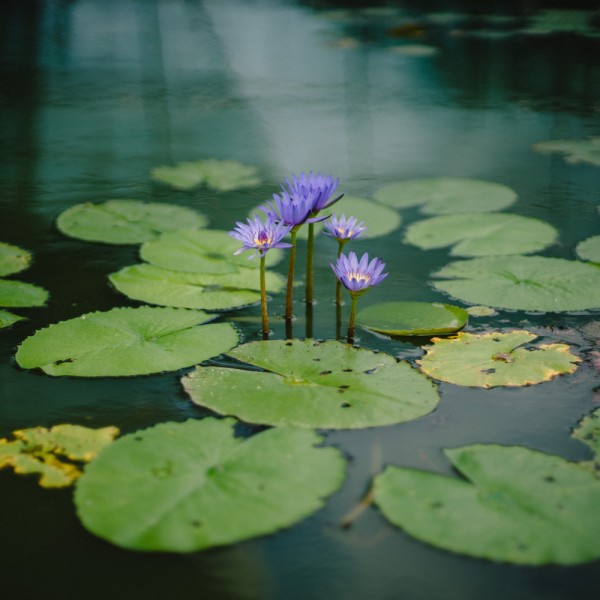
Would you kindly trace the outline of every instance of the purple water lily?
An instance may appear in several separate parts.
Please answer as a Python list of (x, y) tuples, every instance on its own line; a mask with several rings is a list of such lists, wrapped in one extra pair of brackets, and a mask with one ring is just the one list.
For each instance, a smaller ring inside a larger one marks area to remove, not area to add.
[(333, 194), (339, 183), (339, 179), (335, 179), (331, 176), (318, 173), (311, 172), (307, 175), (303, 172), (298, 176), (292, 175), (291, 179), (286, 179), (287, 190), (282, 186), (283, 191), (288, 193), (293, 199), (312, 197), (313, 205), (312, 210), (313, 216), (322, 210), (331, 206), (341, 198), (344, 194), (332, 199)]
[(336, 214), (332, 214), (324, 224), (326, 229), (325, 234), (331, 237), (336, 238), (339, 242), (344, 243), (351, 239), (355, 239), (361, 236), (362, 234), (367, 228), (361, 220), (360, 224), (355, 217), (347, 217), (343, 214), (338, 218)]
[[(236, 226), (233, 231), (227, 233), (242, 242), (243, 246), (234, 253), (236, 255), (248, 250), (256, 250), (262, 258), (270, 248), (288, 248), (292, 245), (286, 242), (282, 242), (283, 237), (291, 231), (293, 225), (288, 225), (278, 222), (268, 215), (264, 224), (257, 215), (247, 219), (247, 224), (236, 222)], [(253, 258), (256, 254), (256, 252), (248, 258)]]
[(326, 216), (318, 217), (312, 216), (314, 208), (315, 198), (314, 194), (300, 195), (291, 195), (286, 191), (282, 191), (281, 195), (273, 194), (273, 200), (267, 201), (265, 206), (260, 207), (268, 216), (277, 221), (294, 228), (298, 228), (305, 223), (312, 223), (326, 219)]
[(331, 265), (338, 279), (350, 293), (352, 295), (361, 295), (373, 287), (377, 285), (387, 277), (389, 273), (383, 273), (386, 264), (378, 258), (374, 258), (369, 263), (369, 257), (367, 253), (363, 254), (359, 262), (355, 252), (349, 252), (348, 258), (342, 253), (338, 258), (335, 265)]

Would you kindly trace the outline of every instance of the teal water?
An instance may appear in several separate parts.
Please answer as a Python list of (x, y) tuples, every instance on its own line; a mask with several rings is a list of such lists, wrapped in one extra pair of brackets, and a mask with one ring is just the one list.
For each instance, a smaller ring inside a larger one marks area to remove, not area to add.
[[(134, 304), (111, 289), (105, 276), (137, 260), (137, 248), (98, 245), (65, 238), (54, 227), (55, 216), (74, 203), (121, 198), (172, 202), (206, 212), (214, 227), (228, 229), (252, 207), (275, 193), (279, 181), (293, 172), (319, 170), (339, 176), (345, 193), (367, 197), (388, 182), (431, 176), (474, 177), (507, 184), (520, 194), (512, 212), (544, 219), (560, 229), (560, 240), (542, 254), (573, 259), (576, 243), (599, 232), (600, 169), (588, 164), (568, 165), (561, 157), (535, 154), (530, 147), (538, 141), (599, 135), (600, 83), (597, 66), (599, 39), (575, 33), (499, 36), (504, 30), (516, 27), (526, 13), (505, 10), (508, 24), (492, 26), (481, 14), (466, 21), (448, 17), (453, 3), (428, 3), (425, 15), (416, 2), (401, 11), (390, 3), (379, 11), (348, 11), (331, 2), (318, 5), (293, 1), (193, 0), (58, 0), (3, 3), (0, 9), (0, 146), (0, 240), (34, 251), (34, 265), (17, 278), (44, 286), (52, 296), (47, 308), (17, 310), (29, 319), (0, 332), (0, 438), (19, 428), (68, 422), (98, 427), (113, 424), (128, 432), (161, 422), (205, 415), (188, 401), (178, 382), (183, 372), (124, 379), (60, 379), (18, 369), (13, 357), (17, 344), (40, 327), (87, 312)], [(598, 563), (574, 567), (519, 567), (469, 559), (422, 544), (389, 525), (374, 508), (366, 511), (350, 530), (340, 529), (340, 520), (365, 494), (371, 477), (389, 463), (452, 474), (441, 449), (480, 442), (524, 445), (575, 460), (587, 459), (587, 450), (568, 436), (574, 424), (598, 405), (599, 376), (588, 358), (595, 344), (577, 333), (584, 324), (600, 319), (598, 313), (534, 315), (501, 310), (496, 317), (470, 320), (471, 330), (529, 327), (546, 341), (568, 342), (584, 361), (576, 373), (528, 388), (484, 390), (440, 384), (441, 402), (435, 413), (411, 423), (353, 432), (327, 432), (327, 443), (340, 447), (350, 458), (346, 483), (319, 513), (283, 532), (225, 548), (183, 556), (137, 554), (112, 547), (85, 532), (75, 516), (71, 491), (43, 491), (31, 480), (0, 471), (1, 590), (21, 598), (159, 598), (440, 600), (461, 599), (563, 600), (594, 596), (600, 588)], [(387, 281), (363, 299), (366, 304), (389, 300), (448, 300), (429, 286), (429, 274), (449, 262), (447, 250), (425, 252), (401, 243), (404, 228), (384, 238), (362, 243), (365, 250), (386, 260), (391, 274)], [(256, 189), (219, 194), (206, 189), (180, 193), (150, 181), (149, 170), (156, 165), (209, 157), (260, 165), (266, 184)], [(298, 293), (294, 335), (335, 338), (332, 278), (328, 264), (336, 249), (330, 240), (318, 238), (315, 305), (312, 323), (307, 323)], [(388, 340), (360, 330), (359, 344), (413, 360), (421, 356), (420, 341)], [(258, 339), (255, 307), (222, 317), (234, 319), (246, 340)], [(283, 338), (282, 297), (271, 301), (273, 337)], [(434, 55), (405, 55), (397, 48), (411, 44), (433, 46)], [(421, 218), (414, 209), (403, 211), (404, 225)], [(411, 27), (389, 35), (392, 24), (409, 22)]]

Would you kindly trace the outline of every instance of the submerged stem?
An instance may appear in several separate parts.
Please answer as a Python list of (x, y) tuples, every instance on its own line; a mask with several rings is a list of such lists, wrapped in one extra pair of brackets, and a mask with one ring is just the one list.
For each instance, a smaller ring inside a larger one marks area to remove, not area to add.
[(306, 288), (305, 299), (306, 303), (313, 303), (313, 256), (314, 234), (314, 223), (309, 223), (308, 226), (307, 251), (306, 260)]
[(268, 339), (269, 335), (269, 329), (267, 307), (266, 284), (265, 254), (260, 257), (260, 278), (261, 300), (261, 306), (262, 328), (263, 339)]
[(286, 321), (290, 321), (292, 318), (293, 286), (296, 248), (296, 240), (298, 228), (296, 225), (291, 231), (291, 244), (289, 260), (286, 298), (285, 317)]

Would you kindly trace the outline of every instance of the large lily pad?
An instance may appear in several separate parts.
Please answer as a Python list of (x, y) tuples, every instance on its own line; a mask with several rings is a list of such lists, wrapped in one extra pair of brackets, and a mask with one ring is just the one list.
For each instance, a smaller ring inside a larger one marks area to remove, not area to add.
[(409, 180), (386, 185), (375, 192), (374, 197), (381, 202), (395, 208), (406, 208), (422, 205), (421, 212), (434, 215), (439, 214), (447, 214), (496, 211), (506, 208), (515, 202), (517, 198), (517, 194), (507, 186), (493, 182), (467, 178), (443, 177), (417, 180)]
[(215, 317), (204, 312), (173, 308), (142, 307), (138, 308), (118, 308), (105, 312), (89, 313), (76, 318), (54, 324), (38, 331), (19, 346), (16, 356), (18, 364), (24, 368), (40, 368), (49, 375), (64, 375), (89, 377), (106, 376), (128, 376), (171, 371), (191, 366), (227, 351), (238, 342), (238, 334), (230, 324), (224, 323), (199, 326)]
[(339, 451), (333, 448), (315, 447), (323, 440), (314, 431), (275, 427), (246, 439), (234, 436), (235, 420), (208, 419), (163, 424), (124, 436), (109, 447), (87, 467), (76, 488), (75, 501), (80, 519), (86, 528), (95, 534), (119, 546), (135, 550), (187, 552), (233, 543), (253, 537), (268, 534), (289, 526), (319, 509), (327, 496), (334, 492), (343, 482), (345, 462)]
[[(208, 230), (188, 229), (164, 234), (159, 239), (144, 243), (141, 248), (141, 257), (146, 261), (156, 266), (177, 271), (206, 274), (221, 275), (239, 273), (241, 268), (255, 269), (257, 279), (259, 262), (257, 258), (249, 261), (247, 252), (234, 257), (234, 252), (241, 247), (241, 243), (224, 231), (216, 230)], [(272, 266), (280, 262), (283, 257), (283, 251), (276, 249), (268, 251), (266, 255), (266, 266)]]
[(134, 200), (115, 199), (100, 204), (86, 203), (72, 206), (59, 215), (57, 222), (58, 229), (68, 236), (83, 240), (113, 244), (136, 244), (156, 238), (161, 232), (193, 227), (205, 227), (208, 222), (207, 217), (193, 210), (176, 205), (159, 203), (147, 203)]
[(600, 263), (600, 235), (596, 235), (588, 238), (579, 243), (576, 248), (576, 252), (579, 258), (596, 263)]
[(82, 473), (80, 463), (91, 461), (97, 456), (98, 452), (110, 443), (119, 434), (119, 430), (112, 426), (99, 429), (93, 429), (76, 425), (64, 424), (55, 426), (50, 429), (38, 427), (14, 431), (15, 440), (0, 439), (0, 469), (11, 466), (17, 474), (40, 474), (40, 486), (45, 487), (64, 487), (72, 484)]
[(207, 159), (195, 161), (181, 162), (174, 166), (162, 166), (154, 168), (151, 172), (151, 178), (160, 181), (180, 190), (189, 190), (202, 184), (218, 191), (229, 191), (241, 188), (254, 187), (261, 183), (256, 167), (248, 165), (235, 161)]
[(600, 308), (600, 269), (590, 264), (555, 258), (532, 256), (493, 256), (453, 262), (433, 274), (434, 277), (446, 279), (443, 281), (434, 281), (433, 285), (438, 289), (466, 302), (508, 309), (549, 312), (574, 311)]
[(362, 220), (367, 228), (364, 233), (359, 239), (366, 239), (384, 236), (394, 231), (400, 227), (402, 221), (401, 216), (398, 212), (374, 200), (366, 199), (353, 196), (345, 196), (327, 212), (334, 212), (339, 215), (344, 214), (348, 217), (353, 216), (360, 222)]
[(498, 561), (535, 565), (552, 563), (568, 565), (587, 562), (600, 558), (600, 520), (595, 518), (600, 502), (600, 480), (580, 466), (558, 457), (521, 447), (506, 447), (494, 445), (475, 445), (444, 451), (452, 463), (469, 481), (411, 469), (390, 467), (374, 479), (374, 498), (381, 511), (390, 521), (418, 539), (450, 551)]
[[(260, 302), (259, 286), (259, 276), (255, 269), (242, 268), (238, 273), (219, 275), (181, 272), (165, 269), (148, 264), (140, 264), (126, 267), (108, 277), (116, 289), (130, 298), (158, 305), (218, 311), (230, 310)], [(266, 288), (272, 292), (282, 291), (286, 280), (278, 273), (266, 272)]]
[(43, 306), (46, 302), (48, 298), (48, 292), (44, 289), (38, 286), (28, 283), (14, 280), (0, 279), (0, 306), (5, 307), (30, 307)]
[(577, 139), (573, 139), (551, 140), (534, 144), (533, 149), (542, 153), (557, 153), (563, 156), (567, 162), (571, 164), (584, 163), (600, 166), (600, 137), (589, 137), (591, 138), (581, 140)]
[(549, 380), (555, 376), (575, 371), (580, 359), (569, 352), (569, 347), (565, 344), (543, 344), (528, 348), (520, 347), (536, 339), (536, 335), (526, 331), (517, 331), (506, 333), (498, 333), (474, 334), (462, 332), (455, 337), (448, 339), (434, 338), (432, 345), (425, 347), (426, 354), (419, 362), (423, 371), (433, 378), (460, 385), (489, 388), (499, 386), (520, 386), (538, 383)]
[(558, 238), (558, 232), (553, 226), (540, 220), (507, 213), (467, 213), (456, 215), (442, 215), (412, 224), (406, 231), (405, 242), (423, 249), (432, 249), (452, 246), (451, 256), (477, 256), (519, 254), (525, 254), (539, 251), (553, 243)]
[(390, 355), (355, 348), (337, 341), (318, 342), (310, 340), (269, 341), (255, 342), (237, 347), (227, 354), (253, 368), (198, 367), (183, 379), (184, 387), (194, 402), (225, 415), (233, 415), (247, 422), (274, 425), (291, 425), (300, 427), (337, 429), (348, 428), (361, 428), (402, 422), (415, 419), (431, 412), (437, 404), (439, 397), (434, 385), (406, 362), (398, 362)]
[(372, 305), (360, 311), (357, 316), (357, 322), (365, 328), (388, 335), (397, 336), (423, 336), (447, 334), (455, 332), (464, 327), (468, 319), (468, 313), (463, 309), (452, 305), (436, 303), (416, 302), (402, 302), (398, 301)]
[(15, 314), (8, 311), (0, 310), (0, 329), (8, 327), (17, 322), (25, 318)]
[(29, 265), (31, 261), (31, 253), (23, 249), (13, 245), (1, 242), (0, 243), (0, 276), (3, 276), (19, 272), (26, 269)]

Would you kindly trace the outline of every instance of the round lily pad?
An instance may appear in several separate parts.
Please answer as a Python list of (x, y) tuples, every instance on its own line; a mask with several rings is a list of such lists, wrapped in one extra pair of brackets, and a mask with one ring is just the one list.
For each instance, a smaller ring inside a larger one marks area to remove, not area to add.
[(469, 314), (463, 309), (452, 305), (436, 303), (416, 302), (402, 302), (398, 301), (372, 305), (360, 311), (357, 316), (357, 322), (365, 328), (388, 335), (397, 336), (423, 336), (447, 334), (455, 332), (465, 326)]
[(218, 191), (229, 191), (241, 188), (258, 186), (261, 182), (257, 174), (258, 170), (255, 166), (246, 165), (236, 161), (208, 159), (195, 161), (181, 162), (174, 166), (160, 166), (151, 170), (151, 178), (160, 181), (180, 190), (189, 190), (202, 184)]
[(538, 219), (503, 213), (467, 213), (455, 215), (442, 215), (412, 224), (406, 231), (405, 242), (426, 250), (452, 246), (451, 256), (481, 256), (492, 255), (525, 254), (539, 251), (553, 243), (558, 238), (558, 232), (553, 226)]
[(238, 343), (238, 334), (231, 324), (223, 323), (199, 326), (215, 317), (204, 312), (173, 308), (141, 307), (137, 308), (116, 308), (106, 312), (89, 313), (76, 318), (54, 324), (38, 331), (19, 346), (16, 356), (17, 363), (25, 369), (40, 368), (49, 375), (64, 375), (89, 377), (106, 376), (129, 376), (171, 371), (191, 366), (227, 351)]
[(399, 228), (401, 224), (401, 215), (396, 211), (374, 200), (366, 199), (353, 196), (345, 196), (328, 211), (339, 215), (344, 214), (348, 217), (353, 216), (360, 222), (362, 220), (367, 228), (359, 239), (366, 239), (385, 236)]
[(12, 280), (0, 279), (0, 306), (5, 307), (30, 307), (43, 306), (46, 302), (48, 298), (48, 292), (44, 289), (38, 286), (24, 282)]
[(580, 359), (569, 352), (569, 346), (565, 344), (544, 344), (527, 348), (521, 347), (537, 338), (535, 334), (519, 330), (506, 333), (498, 333), (474, 334), (462, 332), (452, 339), (434, 338), (432, 345), (425, 347), (426, 355), (418, 362), (423, 371), (433, 378), (460, 385), (488, 388), (500, 386), (522, 386), (547, 381), (559, 374), (571, 373), (576, 370)]
[(19, 316), (8, 311), (0, 310), (0, 329), (8, 327), (22, 319), (23, 321), (23, 317)]
[(584, 163), (600, 166), (600, 137), (589, 137), (591, 138), (581, 140), (573, 139), (551, 140), (534, 144), (533, 149), (541, 153), (557, 153), (563, 155), (566, 161), (571, 164)]
[(434, 287), (466, 302), (500, 308), (519, 310), (550, 312), (575, 311), (600, 308), (600, 269), (593, 265), (580, 262), (561, 259), (535, 256), (491, 256), (462, 261), (453, 262), (434, 273), (433, 277), (442, 278), (446, 280), (433, 282)]
[(454, 466), (467, 480), (407, 468), (389, 467), (374, 481), (374, 499), (386, 518), (416, 538), (441, 548), (466, 555), (498, 561), (530, 565), (553, 564), (572, 565), (600, 559), (600, 520), (595, 518), (600, 502), (600, 480), (580, 466), (558, 457), (525, 448), (493, 445), (474, 445), (444, 451)]
[(406, 208), (422, 205), (421, 212), (428, 214), (447, 214), (496, 211), (506, 208), (516, 201), (517, 195), (512, 189), (502, 184), (475, 179), (451, 177), (444, 177), (415, 180), (409, 180), (386, 185), (375, 192), (374, 197), (379, 201), (395, 208)]
[(228, 353), (232, 357), (249, 365), (253, 368), (198, 367), (182, 379), (184, 387), (194, 402), (225, 415), (232, 415), (250, 423), (332, 429), (361, 428), (397, 423), (415, 419), (431, 412), (440, 399), (434, 385), (406, 362), (399, 362), (392, 356), (363, 349), (357, 349), (337, 341), (318, 342), (310, 340), (269, 341), (255, 342), (240, 346)]
[[(259, 271), (259, 259), (247, 260), (251, 254), (245, 253), (235, 256), (234, 252), (241, 248), (241, 242), (229, 235), (226, 231), (214, 230), (185, 229), (180, 231), (165, 233), (156, 240), (147, 242), (142, 245), (140, 254), (142, 259), (156, 266), (177, 271), (206, 274), (221, 275), (239, 273), (241, 268), (255, 269), (257, 280)], [(276, 249), (272, 249), (267, 252), (265, 261), (267, 266), (272, 266), (280, 262), (283, 257), (283, 251)]]
[(100, 204), (86, 203), (73, 206), (61, 213), (57, 219), (57, 227), (64, 234), (74, 238), (111, 244), (136, 244), (156, 238), (161, 232), (193, 227), (205, 227), (208, 222), (207, 217), (187, 208), (170, 204), (149, 203), (133, 200), (115, 199)]
[(321, 508), (325, 498), (336, 490), (343, 482), (345, 462), (337, 448), (317, 446), (323, 439), (312, 431), (288, 428), (272, 428), (246, 439), (235, 436), (235, 421), (208, 418), (180, 423), (165, 423), (124, 436), (105, 449), (85, 470), (76, 487), (75, 502), (79, 518), (87, 529), (101, 538), (128, 549), (150, 551), (189, 552), (232, 543), (273, 532), (291, 525)]
[(596, 263), (600, 263), (600, 235), (596, 236), (593, 236), (579, 243), (576, 248), (576, 252), (579, 258)]
[(19, 272), (25, 270), (29, 265), (31, 261), (31, 253), (23, 249), (16, 246), (1, 242), (0, 243), (0, 276), (3, 276)]

